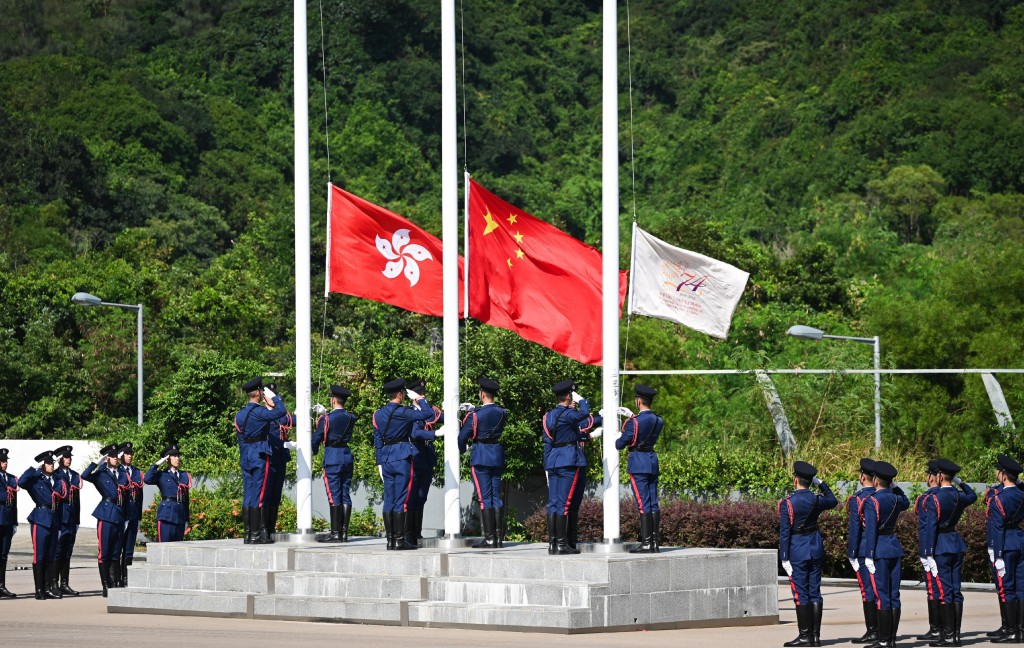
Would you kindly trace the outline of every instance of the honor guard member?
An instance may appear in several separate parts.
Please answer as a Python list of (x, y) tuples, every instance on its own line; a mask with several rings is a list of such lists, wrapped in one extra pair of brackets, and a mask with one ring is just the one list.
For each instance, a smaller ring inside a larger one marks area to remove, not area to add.
[(500, 441), (508, 416), (508, 411), (494, 404), (494, 399), (500, 388), (499, 382), (481, 376), (477, 381), (479, 388), (478, 396), (482, 404), (478, 409), (469, 404), (464, 404), (459, 408), (467, 411), (460, 428), (458, 442), (460, 454), (467, 451), (468, 444), (472, 443), (470, 458), (470, 469), (481, 512), (483, 539), (471, 546), (475, 548), (501, 548), (503, 541), (503, 502), (501, 498), (501, 478), (505, 465), (504, 451)]
[(878, 639), (878, 627), (877, 604), (869, 573), (864, 563), (865, 551), (863, 540), (863, 519), (862, 510), (865, 499), (874, 493), (874, 470), (875, 462), (869, 458), (861, 458), (859, 465), (860, 469), (859, 480), (861, 488), (847, 499), (848, 531), (847, 557), (855, 574), (861, 591), (866, 633), (858, 639), (852, 641), (857, 644), (874, 644)]
[(923, 503), (924, 533), (921, 537), (928, 567), (940, 602), (941, 636), (929, 646), (961, 646), (960, 632), (963, 609), (963, 596), (961, 590), (961, 576), (963, 560), (967, 547), (956, 526), (964, 510), (978, 499), (977, 494), (956, 475), (962, 468), (953, 462), (944, 458), (936, 461), (938, 487)]
[(271, 534), (270, 508), (266, 506), (266, 494), (272, 471), (272, 449), (269, 438), (278, 432), (276, 426), (286, 419), (288, 412), (281, 398), (271, 389), (262, 385), (262, 378), (255, 378), (242, 385), (242, 389), (247, 395), (249, 402), (235, 416), (234, 423), (240, 447), (240, 465), (243, 472), (243, 517), (245, 532), (244, 544), (267, 544), (275, 542)]
[(54, 453), (57, 458), (58, 465), (54, 474), (60, 479), (64, 481), (67, 492), (67, 496), (63, 502), (57, 556), (60, 592), (64, 595), (76, 596), (80, 594), (69, 586), (70, 563), (78, 532), (81, 516), (81, 504), (80, 493), (82, 482), (80, 474), (71, 468), (72, 458), (72, 446), (68, 445), (56, 449)]
[(942, 632), (942, 627), (939, 590), (930, 566), (930, 562), (924, 548), (926, 543), (925, 538), (927, 534), (924, 506), (929, 496), (936, 492), (939, 487), (937, 460), (927, 461), (926, 490), (916, 498), (913, 507), (917, 522), (917, 531), (919, 558), (922, 565), (923, 579), (926, 583), (929, 629), (927, 633), (916, 637), (920, 640), (936, 640), (941, 638)]
[[(793, 484), (796, 491), (780, 501), (778, 506), (780, 535), (779, 554), (783, 566), (788, 575), (793, 593), (799, 632), (798, 637), (783, 646), (820, 646), (820, 631), (823, 601), (820, 591), (821, 575), (824, 562), (824, 545), (817, 526), (817, 521), (820, 514), (837, 506), (839, 502), (826, 483), (817, 478), (817, 469), (809, 463), (798, 461), (793, 465)], [(820, 492), (814, 494), (809, 487), (816, 484)]]
[(408, 391), (418, 399), (414, 401), (418, 408), (402, 405), (406, 392), (404, 379), (394, 379), (384, 384), (384, 391), (390, 401), (385, 406), (375, 411), (372, 418), (374, 430), (374, 444), (380, 463), (384, 489), (383, 517), (386, 531), (388, 550), (406, 550), (419, 548), (407, 541), (405, 532), (407, 521), (408, 503), (411, 492), (410, 486), (414, 477), (412, 460), (416, 453), (416, 448), (411, 441), (414, 425), (417, 421), (427, 422), (436, 415), (424, 395)]
[(865, 561), (878, 604), (879, 636), (877, 646), (894, 647), (900, 621), (901, 605), (899, 595), (903, 550), (895, 533), (895, 527), (899, 514), (910, 508), (909, 500), (898, 486), (892, 486), (892, 481), (898, 473), (897, 468), (886, 462), (876, 462), (874, 482), (875, 492), (866, 499), (862, 508), (864, 527)]
[[(294, 443), (289, 440), (290, 431), (294, 428), (294, 414), (286, 413), (285, 417), (278, 423), (277, 427), (271, 426), (271, 432), (268, 438), (272, 449), (271, 458), (271, 470), (267, 490), (265, 505), (268, 509), (268, 534), (276, 533), (280, 504), (282, 500), (284, 484), (286, 478), (288, 464), (291, 458), (290, 450), (295, 448)], [(276, 385), (270, 384), (270, 388), (276, 391)]]
[(134, 553), (143, 509), (143, 473), (136, 467), (132, 465), (134, 452), (133, 443), (127, 442), (118, 446), (118, 455), (120, 463), (119, 470), (125, 476), (124, 506), (125, 520), (121, 546), (121, 554), (114, 562), (111, 571), (111, 577), (118, 587), (127, 587), (127, 567), (133, 564)]
[(97, 520), (98, 554), (98, 562), (104, 598), (108, 589), (119, 586), (114, 582), (112, 572), (114, 563), (121, 554), (125, 516), (124, 511), (125, 493), (127, 489), (127, 482), (122, 472), (118, 470), (117, 445), (112, 444), (102, 448), (100, 452), (102, 464), (90, 463), (81, 476), (83, 480), (91, 482), (95, 486), (101, 497), (101, 501), (93, 511), (93, 515)]
[[(1002, 596), (998, 586), (998, 574), (990, 554), (990, 565), (992, 576), (992, 581), (996, 585), (994, 589), (999, 605), (1001, 624), (999, 628), (993, 631), (987, 632), (986, 636), (990, 638), (1000, 638), (1013, 633), (1013, 630), (1008, 627), (1006, 611), (1007, 605), (1002, 599)], [(1003, 485), (997, 478), (996, 482), (986, 490), (982, 500), (986, 516), (986, 530), (990, 514), (989, 506), (993, 497), (1003, 490)]]
[(14, 598), (18, 596), (6, 589), (6, 570), (9, 552), (13, 536), (16, 532), (18, 524), (17, 503), (18, 480), (15, 476), (7, 472), (8, 464), (8, 449), (0, 447), (0, 598)]
[(352, 507), (350, 488), (354, 467), (353, 455), (349, 447), (356, 417), (344, 407), (351, 394), (350, 390), (342, 386), (332, 385), (330, 389), (330, 399), (331, 411), (323, 414), (317, 420), (315, 430), (312, 436), (312, 454), (316, 454), (322, 445), (324, 449), (323, 464), (323, 477), (330, 508), (330, 533), (318, 540), (321, 542), (347, 542), (349, 523), (351, 517)]
[[(423, 513), (437, 465), (437, 454), (434, 441), (434, 431), (444, 424), (444, 418), (440, 409), (435, 406), (431, 406), (434, 416), (426, 421), (417, 421), (413, 426), (412, 443), (416, 446), (417, 452), (413, 458), (413, 481), (407, 517), (406, 540), (408, 544), (418, 545), (418, 540), (422, 538), (422, 527)], [(412, 379), (408, 387), (411, 392), (418, 395), (427, 393), (427, 385), (425, 379)]]
[(39, 463), (39, 467), (31, 466), (21, 476), (18, 481), (19, 487), (27, 491), (36, 506), (28, 517), (31, 527), (33, 550), (33, 570), (35, 585), (35, 596), (37, 600), (62, 598), (57, 581), (57, 547), (61, 522), (62, 510), (61, 502), (67, 496), (66, 483), (54, 475), (54, 458), (52, 452), (46, 451), (36, 456), (35, 461)]
[[(183, 540), (185, 531), (190, 520), (189, 492), (193, 484), (192, 475), (180, 469), (180, 450), (176, 444), (170, 444), (162, 450), (160, 459), (148, 469), (144, 477), (144, 482), (158, 487), (161, 497), (157, 510), (157, 541), (163, 543)], [(160, 468), (166, 463), (166, 469)]]
[(1018, 462), (1005, 455), (997, 455), (997, 478), (1004, 488), (989, 500), (987, 534), (989, 557), (996, 571), (1000, 601), (1006, 604), (1007, 635), (991, 639), (995, 643), (1024, 643), (1024, 561), (1021, 556), (1024, 549), (1024, 535), (1019, 527), (1024, 518), (1024, 494), (1016, 483), (1022, 468)]
[(588, 401), (575, 392), (576, 384), (571, 380), (563, 380), (553, 385), (552, 389), (558, 402), (555, 408), (546, 413), (542, 420), (545, 448), (544, 468), (548, 473), (548, 504), (547, 508), (549, 536), (553, 541), (549, 546), (549, 553), (561, 555), (580, 553), (575, 544), (579, 505), (584, 487), (586, 461), (581, 445), (589, 438), (600, 438), (602, 417), (590, 414)]
[(635, 387), (635, 405), (638, 411), (635, 416), (625, 407), (618, 413), (630, 416), (623, 423), (620, 436), (615, 442), (616, 450), (628, 449), (627, 469), (633, 492), (636, 498), (640, 517), (640, 544), (629, 553), (658, 553), (660, 549), (660, 512), (658, 496), (659, 462), (654, 447), (663, 428), (664, 420), (650, 410), (650, 406), (656, 393), (655, 389), (638, 383)]

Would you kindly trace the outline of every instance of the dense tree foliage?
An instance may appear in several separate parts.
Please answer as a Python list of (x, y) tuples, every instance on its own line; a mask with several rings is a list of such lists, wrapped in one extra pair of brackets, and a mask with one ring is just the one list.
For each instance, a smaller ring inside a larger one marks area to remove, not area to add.
[[(661, 320), (622, 320), (624, 366), (631, 369), (871, 367), (869, 346), (833, 342), (807, 343), (784, 336), (790, 324), (810, 324), (837, 334), (880, 335), (886, 367), (1020, 367), (1024, 349), (1024, 5), (1008, 0), (781, 0), (647, 0), (620, 14), (622, 264), (627, 267), (629, 219), (672, 243), (727, 261), (752, 273), (728, 340), (717, 341)], [(147, 424), (137, 435), (149, 453), (171, 438), (184, 442), (208, 474), (223, 472), (234, 455), (229, 415), (241, 402), (236, 385), (257, 371), (294, 375), (291, 64), (291, 11), (271, 0), (0, 0), (0, 340), (0, 429), (7, 438), (104, 437), (132, 430), (135, 404), (135, 320), (125, 311), (71, 305), (76, 290), (145, 308)], [(600, 244), (600, 2), (474, 0), (460, 5), (460, 155), (467, 169), (492, 191), (592, 244)], [(440, 232), (440, 27), (437, 0), (363, 0), (310, 7), (314, 293), (323, 279), (327, 179)], [(669, 488), (682, 492), (720, 492), (723, 483), (768, 493), (785, 473), (769, 415), (751, 375), (651, 378), (661, 392), (655, 407), (668, 419), (661, 458)], [(333, 294), (314, 308), (314, 397), (325, 401), (327, 384), (346, 381), (364, 433), (384, 379), (406, 373), (424, 374), (440, 387), (439, 320)], [(937, 375), (884, 378), (884, 457), (919, 476), (924, 455), (949, 454), (981, 481), (992, 452), (1022, 449), (1016, 435), (998, 429), (980, 377)], [(600, 373), (494, 329), (471, 323), (463, 327), (463, 389), (469, 400), (474, 376), (485, 372), (506, 384), (503, 400), (512, 410), (510, 476), (521, 482), (539, 469), (538, 416), (550, 405), (545, 386), (569, 374), (597, 397)], [(803, 457), (823, 464), (834, 475), (848, 474), (872, 444), (873, 412), (870, 376), (775, 376)], [(999, 375), (1012, 413), (1024, 413), (1024, 377)], [(356, 454), (360, 478), (373, 476), (367, 434)]]

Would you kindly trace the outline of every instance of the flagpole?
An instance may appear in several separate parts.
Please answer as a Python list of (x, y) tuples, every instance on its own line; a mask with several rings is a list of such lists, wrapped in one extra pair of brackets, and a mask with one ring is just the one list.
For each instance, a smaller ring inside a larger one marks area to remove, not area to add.
[(455, 0), (441, 0), (441, 59), (442, 75), (441, 104), (442, 112), (441, 137), (443, 281), (443, 354), (444, 370), (442, 407), (445, 415), (444, 469), (444, 534), (446, 541), (460, 538), (461, 522), (461, 508), (459, 494), (459, 455), (457, 442), (459, 391), (459, 362), (458, 235), (458, 191), (455, 33)]
[(619, 454), (615, 446), (618, 419), (614, 411), (619, 405), (619, 379), (618, 368), (619, 346), (619, 263), (618, 103), (617, 84), (617, 23), (616, 0), (603, 0), (602, 127), (602, 384), (603, 409), (606, 416), (603, 444), (603, 517), (605, 550), (621, 550), (619, 494)]
[(469, 282), (470, 260), (469, 230), (470, 180), (471, 176), (468, 171), (464, 171), (464, 185), (463, 224), (464, 231), (463, 244), (463, 258), (464, 262), (463, 281), (463, 286), (464, 294), (462, 316), (469, 319)]
[(312, 533), (311, 462), (311, 356), (310, 229), (310, 179), (308, 123), (307, 21), (305, 0), (293, 0), (293, 35), (294, 169), (295, 251), (296, 375), (297, 472), (296, 483), (297, 529), (300, 535)]

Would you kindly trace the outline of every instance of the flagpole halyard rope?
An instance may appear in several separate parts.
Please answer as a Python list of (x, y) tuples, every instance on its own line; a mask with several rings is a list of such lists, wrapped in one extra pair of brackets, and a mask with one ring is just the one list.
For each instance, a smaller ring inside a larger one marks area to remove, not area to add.
[(325, 143), (328, 181), (331, 182), (330, 144), (328, 121), (328, 101), (327, 78), (327, 70), (325, 52), (324, 22), (323, 17), (323, 5), (322, 0), (320, 0), (319, 5), (321, 48), (321, 53), (323, 73), (324, 122), (325, 126)]
[(467, 117), (466, 86), (465, 55), (464, 20), (464, 2), (460, 0), (460, 30), (461, 52), (462, 93), (463, 112), (462, 110), (463, 132), (464, 158), (464, 172), (468, 173), (468, 140)]
[[(629, 0), (626, 0), (627, 67), (628, 83), (629, 113), (630, 161), (633, 234), (632, 238), (635, 244), (635, 231), (637, 224), (637, 210), (635, 168), (635, 145), (633, 123), (633, 94), (632, 71), (631, 42), (631, 28)], [(627, 310), (626, 331), (622, 361), (623, 370), (628, 362), (629, 336), (632, 317), (627, 302)], [(619, 405), (622, 405), (624, 390), (619, 389)], [(629, 279), (631, 291), (634, 279), (632, 268)], [(635, 249), (631, 244), (631, 266)]]

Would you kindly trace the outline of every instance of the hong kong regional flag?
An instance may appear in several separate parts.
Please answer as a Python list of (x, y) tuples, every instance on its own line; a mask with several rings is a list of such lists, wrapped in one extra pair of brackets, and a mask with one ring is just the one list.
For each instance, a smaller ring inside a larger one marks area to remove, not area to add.
[[(601, 308), (602, 286), (601, 253), (552, 226), (499, 199), (470, 179), (469, 221), (470, 239), (469, 272), (470, 315), (486, 323), (513, 331), (525, 338), (586, 364), (600, 365), (602, 361), (602, 325)], [(626, 272), (620, 274), (619, 303), (621, 310), (626, 288)]]
[(443, 317), (442, 282), (442, 241), (402, 217), (334, 186), (329, 184), (328, 211), (328, 259), (327, 290), (391, 304), (414, 312)]

